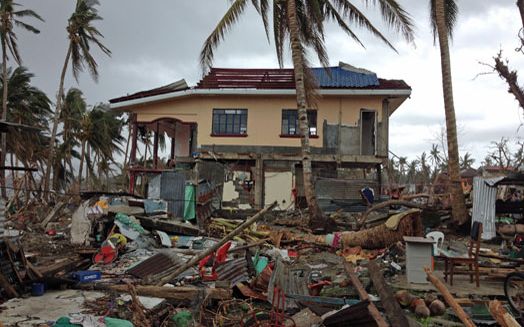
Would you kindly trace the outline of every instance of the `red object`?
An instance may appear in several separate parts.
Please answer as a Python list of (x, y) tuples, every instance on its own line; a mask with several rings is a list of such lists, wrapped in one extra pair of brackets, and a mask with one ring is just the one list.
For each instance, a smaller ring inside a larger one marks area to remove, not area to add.
[(57, 233), (55, 229), (50, 229), (46, 231), (46, 234), (50, 236), (55, 236)]
[[(216, 271), (216, 267), (220, 264), (224, 263), (227, 258), (227, 253), (233, 242), (229, 241), (223, 245), (215, 252), (207, 256), (199, 262), (198, 267), (199, 272), (203, 280), (210, 281), (215, 281), (218, 277)], [(210, 274), (206, 274), (205, 268), (210, 261), (212, 264), (212, 269)]]
[(110, 244), (106, 244), (110, 242), (108, 242), (103, 245), (102, 245), (99, 250), (93, 257), (93, 263), (97, 264), (98, 263), (104, 264), (108, 264), (114, 261), (118, 256), (118, 250)]

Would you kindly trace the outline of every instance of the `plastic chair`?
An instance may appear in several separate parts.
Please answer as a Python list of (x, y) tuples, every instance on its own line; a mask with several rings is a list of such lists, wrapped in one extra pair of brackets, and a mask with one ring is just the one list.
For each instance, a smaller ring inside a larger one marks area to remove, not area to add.
[(426, 238), (431, 238), (435, 241), (433, 245), (433, 255), (439, 255), (439, 250), (442, 246), (444, 243), (444, 235), (442, 232), (438, 231), (431, 231), (433, 232), (429, 232), (426, 236)]

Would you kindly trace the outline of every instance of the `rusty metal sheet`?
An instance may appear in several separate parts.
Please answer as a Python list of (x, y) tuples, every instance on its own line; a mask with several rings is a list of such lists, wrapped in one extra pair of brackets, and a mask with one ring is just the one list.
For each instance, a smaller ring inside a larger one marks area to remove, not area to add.
[(144, 278), (161, 273), (168, 269), (175, 269), (181, 266), (185, 262), (175, 254), (159, 253), (143, 261), (131, 268), (127, 270), (127, 273), (139, 278)]
[(216, 268), (216, 272), (218, 276), (217, 280), (222, 281), (229, 281), (232, 286), (240, 282), (248, 280), (249, 277), (246, 259), (243, 257), (236, 259), (227, 262), (221, 265)]

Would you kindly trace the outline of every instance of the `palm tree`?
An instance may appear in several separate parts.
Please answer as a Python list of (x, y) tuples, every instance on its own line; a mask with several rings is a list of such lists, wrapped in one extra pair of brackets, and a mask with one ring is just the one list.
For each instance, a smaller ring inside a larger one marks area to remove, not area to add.
[[(368, 30), (393, 49), (392, 45), (381, 33), (350, 0), (252, 0), (251, 2), (262, 18), (262, 22), (268, 38), (270, 34), (269, 13), (272, 9), (273, 29), (273, 36), (279, 65), (283, 68), (283, 56), (286, 40), (289, 41), (294, 71), (299, 126), (301, 137), (301, 141), (304, 190), (310, 213), (310, 225), (315, 228), (326, 224), (318, 204), (314, 190), (309, 139), (309, 129), (307, 117), (307, 109), (315, 106), (315, 92), (316, 84), (309, 68), (309, 64), (306, 57), (306, 51), (311, 48), (324, 67), (328, 67), (328, 57), (325, 49), (324, 38), (324, 28), (326, 23), (330, 21), (334, 22), (353, 39), (358, 43), (363, 44), (348, 24), (353, 23)], [(250, 1), (246, 0), (235, 0), (204, 43), (200, 58), (201, 64), (204, 70), (208, 69), (212, 64), (215, 49), (224, 38), (227, 31), (236, 23)], [(410, 42), (413, 38), (412, 20), (396, 0), (378, 0), (372, 2), (380, 7), (381, 14), (387, 24), (401, 33)]]
[[(119, 115), (109, 110), (108, 106), (104, 104), (100, 104), (95, 106), (92, 110), (84, 114), (81, 120), (81, 128), (78, 136), (81, 144), (80, 163), (78, 183), (81, 186), (84, 163), (86, 161), (91, 171), (96, 164), (99, 168), (99, 174), (104, 173), (107, 179), (108, 174), (112, 170), (110, 164), (116, 164), (113, 158), (114, 154), (123, 154), (121, 147), (125, 139), (122, 135), (122, 130), (126, 121), (118, 116)], [(90, 157), (86, 152), (88, 146), (94, 154), (94, 156), (97, 160), (92, 161)]]
[(464, 196), (460, 180), (459, 159), (457, 129), (453, 97), (450, 56), (448, 38), (451, 38), (456, 21), (458, 10), (455, 0), (431, 0), (430, 4), (431, 8), (432, 25), (434, 36), (438, 35), (441, 58), (442, 82), (446, 122), (446, 129), (448, 153), (448, 172), (450, 180), (452, 211), (453, 221), (460, 226), (468, 220), (466, 209)]
[[(7, 102), (8, 106), (8, 114), (7, 119), (10, 121), (35, 127), (47, 132), (48, 126), (48, 121), (51, 114), (51, 102), (44, 92), (30, 84), (33, 76), (25, 67), (21, 66), (13, 70), (8, 70), (7, 86), (8, 90)], [(43, 167), (44, 162), (42, 159), (47, 151), (49, 139), (42, 133), (33, 133), (21, 132), (17, 130), (13, 130), (9, 132), (10, 137), (7, 143), (7, 147), (10, 152), (15, 154), (16, 158), (26, 167), (34, 166), (39, 164)], [(0, 94), (3, 94), (4, 88), (4, 79), (2, 78), (0, 87), (2, 88)]]
[(79, 145), (77, 136), (81, 133), (81, 120), (87, 110), (87, 104), (83, 96), (82, 91), (76, 88), (70, 88), (62, 101), (63, 104), (60, 119), (60, 121), (63, 125), (62, 136), (65, 154), (64, 155), (64, 167), (68, 166), (70, 172), (74, 175), (74, 169), (72, 164), (73, 152), (74, 148)]
[(463, 157), (460, 158), (460, 168), (463, 169), (470, 169), (475, 161), (475, 159), (470, 156), (472, 155), (468, 152), (466, 152)]
[[(22, 18), (31, 17), (43, 21), (39, 15), (33, 11), (28, 9), (20, 10), (15, 10), (16, 6), (21, 6), (11, 0), (2, 0), (0, 3), (0, 39), (2, 50), (2, 77), (5, 82), (8, 77), (8, 71), (7, 64), (9, 57), (8, 53), (10, 53), (15, 62), (19, 65), (21, 64), (21, 57), (18, 48), (17, 41), (17, 37), (14, 31), (15, 26), (34, 33), (38, 34), (39, 30), (21, 20)], [(7, 121), (8, 115), (8, 88), (9, 82), (2, 92), (2, 106), (1, 121)], [(2, 132), (1, 136), (0, 165), (5, 167), (5, 162), (7, 146), (6, 134)], [(0, 175), (1, 193), (3, 198), (6, 198), (5, 181), (5, 170), (1, 168)]]
[[(98, 0), (77, 0), (75, 10), (68, 21), (67, 31), (69, 39), (69, 44), (60, 78), (55, 115), (52, 128), (50, 152), (48, 156), (48, 162), (51, 163), (53, 159), (58, 126), (61, 117), (62, 103), (64, 91), (64, 81), (70, 61), (73, 75), (77, 81), (80, 73), (86, 66), (89, 71), (93, 80), (98, 81), (98, 65), (91, 53), (91, 46), (95, 45), (105, 54), (110, 56), (111, 52), (107, 47), (102, 44), (100, 40), (103, 36), (93, 24), (95, 21), (103, 19), (98, 14), (96, 7), (99, 3)], [(51, 165), (48, 165), (45, 176), (44, 183), (44, 190), (48, 191), (51, 172)]]

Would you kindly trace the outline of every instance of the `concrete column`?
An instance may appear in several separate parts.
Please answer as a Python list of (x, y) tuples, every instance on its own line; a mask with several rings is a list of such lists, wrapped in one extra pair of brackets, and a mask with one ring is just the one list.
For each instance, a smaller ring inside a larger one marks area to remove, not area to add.
[(265, 190), (264, 181), (264, 165), (262, 155), (258, 154), (255, 165), (255, 209), (260, 210), (264, 207), (264, 194)]
[(379, 152), (378, 154), (382, 156), (388, 157), (389, 147), (389, 102), (388, 98), (383, 100), (382, 111), (381, 115), (382, 117), (381, 132)]

